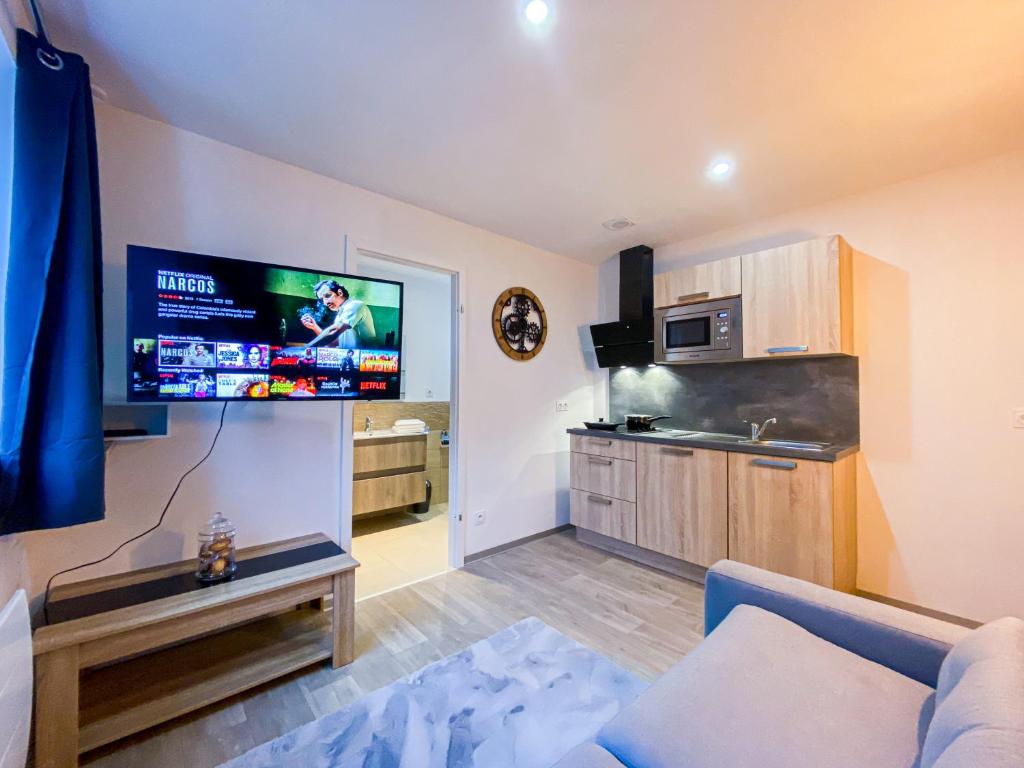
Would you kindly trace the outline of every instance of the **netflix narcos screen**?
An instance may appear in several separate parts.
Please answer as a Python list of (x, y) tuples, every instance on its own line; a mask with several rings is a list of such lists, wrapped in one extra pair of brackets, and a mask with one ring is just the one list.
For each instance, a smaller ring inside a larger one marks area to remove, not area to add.
[(127, 269), (128, 399), (133, 401), (294, 400), (393, 399), (400, 396), (400, 356), (403, 288), (402, 283), (135, 246), (128, 246)]

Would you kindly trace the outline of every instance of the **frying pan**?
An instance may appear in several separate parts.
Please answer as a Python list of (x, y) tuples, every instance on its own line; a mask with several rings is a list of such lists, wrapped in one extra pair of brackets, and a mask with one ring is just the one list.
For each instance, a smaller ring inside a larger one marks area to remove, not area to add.
[(584, 421), (585, 428), (596, 430), (615, 431), (618, 427), (623, 425), (623, 422), (607, 422), (600, 418), (599, 421), (595, 422)]
[(672, 417), (667, 415), (655, 416), (640, 414), (625, 414), (627, 430), (640, 432), (653, 431), (654, 427), (651, 425), (656, 421), (670, 418)]

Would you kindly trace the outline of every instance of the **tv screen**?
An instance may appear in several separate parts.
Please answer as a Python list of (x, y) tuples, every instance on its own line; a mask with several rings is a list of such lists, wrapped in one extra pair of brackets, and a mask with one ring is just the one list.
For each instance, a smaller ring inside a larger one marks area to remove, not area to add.
[(400, 396), (400, 361), (403, 285), (399, 282), (128, 245), (127, 286), (128, 400), (139, 402), (242, 400), (291, 400), (394, 399)]

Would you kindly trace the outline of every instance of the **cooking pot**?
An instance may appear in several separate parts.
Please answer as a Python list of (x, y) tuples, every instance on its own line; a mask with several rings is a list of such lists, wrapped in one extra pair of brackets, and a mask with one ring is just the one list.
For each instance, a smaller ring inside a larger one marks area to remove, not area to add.
[(627, 431), (645, 432), (654, 431), (653, 422), (660, 420), (671, 418), (671, 416), (666, 415), (656, 416), (641, 414), (625, 414)]

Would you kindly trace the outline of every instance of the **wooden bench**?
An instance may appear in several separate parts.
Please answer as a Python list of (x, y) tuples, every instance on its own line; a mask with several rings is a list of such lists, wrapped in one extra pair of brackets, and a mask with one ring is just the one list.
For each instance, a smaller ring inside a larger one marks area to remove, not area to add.
[[(322, 533), (237, 551), (238, 571), (232, 581), (202, 586), (191, 576), (197, 564), (192, 560), (56, 587), (51, 594), (47, 624), (36, 629), (32, 639), (36, 670), (35, 764), (39, 768), (78, 766), (78, 755), (328, 658), (335, 668), (352, 662), (354, 651), (354, 572), (359, 563)], [(333, 595), (333, 610), (324, 611), (324, 596)]]

